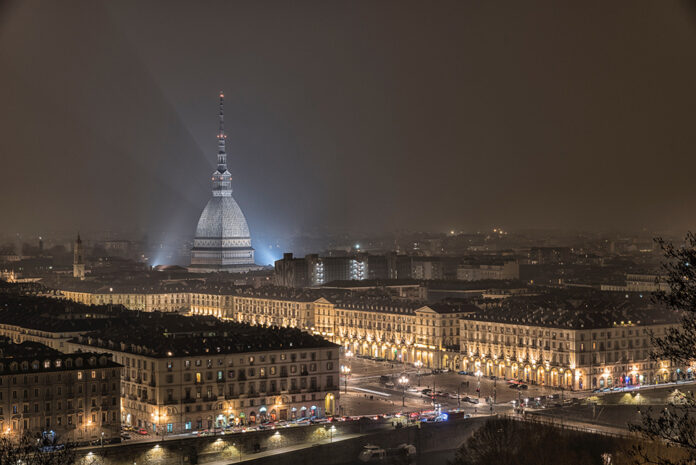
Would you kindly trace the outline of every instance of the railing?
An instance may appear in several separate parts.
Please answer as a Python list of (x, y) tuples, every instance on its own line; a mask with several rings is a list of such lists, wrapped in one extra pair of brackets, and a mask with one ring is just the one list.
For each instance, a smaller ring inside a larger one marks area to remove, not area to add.
[(582, 426), (570, 424), (556, 419), (535, 414), (531, 414), (527, 412), (524, 417), (506, 414), (497, 414), (498, 417), (516, 421), (556, 427), (561, 429), (618, 438), (634, 438), (637, 436), (628, 431), (624, 432), (611, 431), (594, 428), (590, 426)]

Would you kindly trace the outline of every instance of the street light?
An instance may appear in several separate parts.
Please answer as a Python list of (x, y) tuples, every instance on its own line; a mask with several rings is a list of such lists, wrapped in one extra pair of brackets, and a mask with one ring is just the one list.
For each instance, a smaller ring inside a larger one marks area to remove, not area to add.
[(405, 405), (405, 389), (406, 385), (409, 381), (410, 380), (406, 377), (402, 375), (398, 380), (398, 381), (402, 386), (402, 407), (406, 406)]
[(478, 378), (477, 387), (477, 396), (480, 400), (480, 393), (481, 379), (482, 373), (480, 369), (478, 370), (477, 370), (475, 374)]
[(414, 363), (414, 365), (417, 369), (418, 383), (419, 388), (421, 386), (420, 379), (420, 369), (423, 365), (422, 361), (418, 360)]
[(348, 377), (351, 371), (351, 368), (347, 366), (343, 365), (341, 365), (340, 369), (343, 374), (344, 378), (344, 384), (345, 388), (344, 389), (344, 393), (347, 393), (347, 385)]
[(460, 393), (460, 388), (464, 383), (465, 382), (460, 382), (457, 387), (457, 394), (458, 408), (462, 407), (461, 406)]

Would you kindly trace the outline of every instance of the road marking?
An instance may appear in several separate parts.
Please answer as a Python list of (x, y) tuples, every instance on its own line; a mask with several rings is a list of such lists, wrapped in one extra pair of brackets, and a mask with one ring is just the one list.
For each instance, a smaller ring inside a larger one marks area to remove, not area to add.
[(369, 393), (385, 397), (391, 397), (391, 394), (386, 393), (384, 392), (376, 391), (368, 389), (356, 387), (351, 386), (350, 389)]

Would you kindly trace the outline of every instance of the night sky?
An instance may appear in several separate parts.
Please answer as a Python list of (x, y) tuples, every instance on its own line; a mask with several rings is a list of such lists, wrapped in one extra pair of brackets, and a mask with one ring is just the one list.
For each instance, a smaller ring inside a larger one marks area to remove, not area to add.
[(320, 1), (312, 2), (160, 1), (32, 1), (0, 2), (0, 232), (60, 230), (173, 231), (192, 235), (199, 214), (210, 195), (210, 175), (216, 163), (217, 92), (226, 91), (227, 148), (235, 196), (247, 216), (252, 234), (283, 235), (342, 231), (473, 230), (499, 225), (508, 228), (649, 229), (679, 231), (696, 227), (696, 15), (693, 3), (662, 1), (571, 2), (507, 1)]

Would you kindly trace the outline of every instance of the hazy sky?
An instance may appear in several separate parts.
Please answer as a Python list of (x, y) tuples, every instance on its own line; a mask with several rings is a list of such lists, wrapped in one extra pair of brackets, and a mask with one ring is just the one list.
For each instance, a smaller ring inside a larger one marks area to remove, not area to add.
[(0, 2), (0, 231), (104, 229), (194, 232), (196, 220), (210, 195), (210, 174), (215, 167), (217, 91), (225, 90), (229, 161), (236, 197), (248, 219), (253, 234), (282, 235), (330, 230), (366, 231), (475, 229), (491, 226), (685, 230), (696, 227), (696, 117), (696, 16), (693, 4), (668, 1), (561, 2), (555, 1), (267, 1), (34, 1)]

